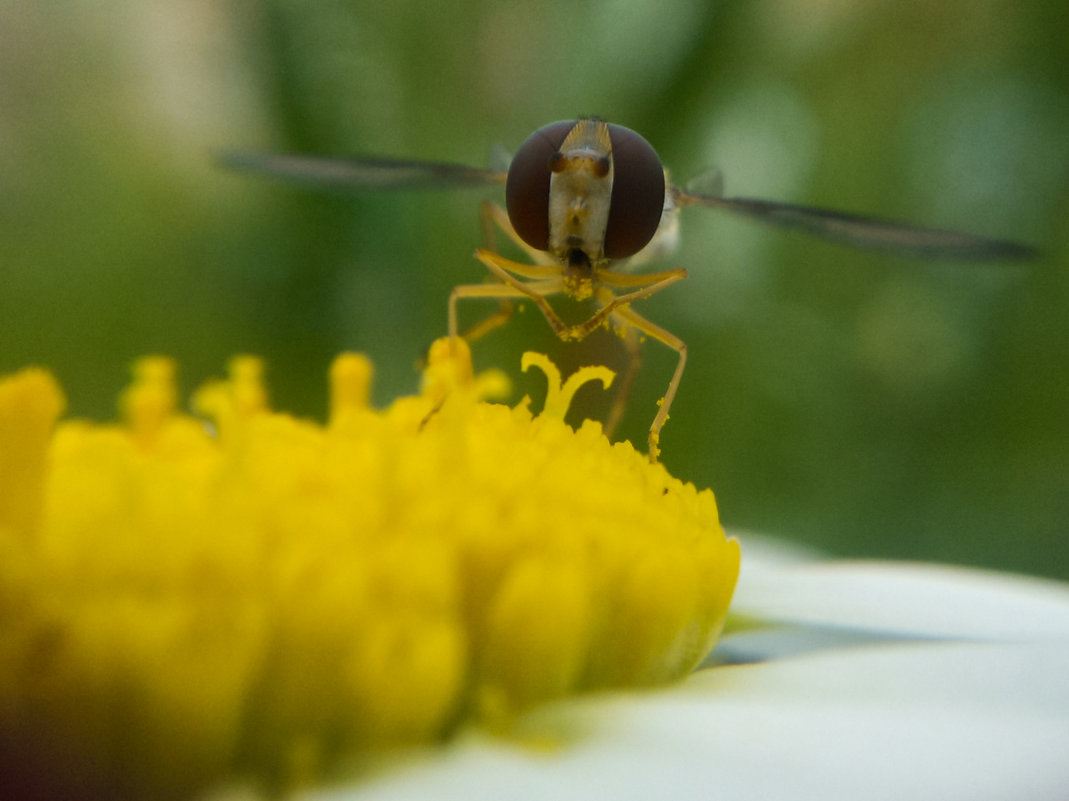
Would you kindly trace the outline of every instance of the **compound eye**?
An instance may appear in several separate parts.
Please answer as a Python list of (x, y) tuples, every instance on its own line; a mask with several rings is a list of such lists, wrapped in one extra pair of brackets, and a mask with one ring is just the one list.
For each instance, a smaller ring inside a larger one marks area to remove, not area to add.
[(609, 124), (614, 173), (609, 216), (605, 235), (604, 250), (606, 257), (613, 259), (627, 258), (641, 250), (652, 239), (660, 224), (665, 198), (665, 183), (663, 167), (654, 149), (643, 137), (634, 131), (619, 125)]
[(549, 198), (551, 171), (551, 164), (566, 136), (576, 126), (577, 120), (553, 122), (535, 131), (522, 144), (515, 154), (509, 166), (506, 183), (506, 206), (509, 219), (516, 232), (525, 243), (536, 249), (544, 251), (549, 248)]

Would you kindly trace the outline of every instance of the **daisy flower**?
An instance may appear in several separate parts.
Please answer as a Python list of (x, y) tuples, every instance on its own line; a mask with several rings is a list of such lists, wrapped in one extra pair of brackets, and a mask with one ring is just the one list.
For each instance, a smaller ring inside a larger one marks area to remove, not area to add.
[(194, 396), (195, 416), (179, 413), (172, 361), (142, 359), (120, 401), (120, 425), (60, 421), (64, 396), (49, 373), (31, 368), (0, 382), (0, 796), (21, 798), (384, 799), (900, 799), (1061, 799), (1069, 782), (1069, 590), (1061, 583), (946, 566), (829, 561), (753, 535), (724, 536), (712, 493), (683, 483), (625, 443), (610, 445), (595, 422), (573, 430), (561, 419), (581, 382), (612, 380), (605, 368), (583, 368), (564, 382), (545, 356), (526, 354), (523, 365), (545, 371), (549, 388), (542, 412), (487, 402), (507, 389), (502, 374), (474, 375), (466, 347), (443, 340), (432, 349), (421, 391), (379, 412), (368, 405), (372, 366), (362, 355), (343, 354), (330, 369), (331, 410), (322, 424), (270, 411), (260, 362), (235, 358), (228, 379), (204, 385)]
[(611, 381), (605, 368), (584, 368), (564, 382), (546, 357), (527, 353), (523, 366), (543, 369), (550, 385), (542, 414), (482, 400), (505, 388), (501, 374), (474, 376), (466, 345), (444, 339), (433, 346), (421, 392), (378, 412), (367, 405), (372, 367), (362, 355), (344, 354), (331, 367), (331, 409), (325, 425), (270, 411), (259, 361), (235, 358), (228, 379), (203, 386), (193, 397), (197, 417), (177, 412), (174, 363), (159, 357), (142, 360), (120, 401), (122, 423), (57, 422), (65, 401), (54, 379), (45, 370), (27, 369), (0, 384), (0, 754), (4, 797), (186, 798), (236, 776), (269, 793), (287, 792), (356, 770), (374, 754), (444, 742), (470, 728), (507, 733), (523, 711), (550, 700), (595, 690), (660, 685), (686, 676), (707, 656), (723, 626), (739, 569), (739, 546), (720, 528), (713, 494), (677, 480), (626, 443), (609, 444), (596, 422), (573, 430), (562, 421), (572, 395), (587, 380)]

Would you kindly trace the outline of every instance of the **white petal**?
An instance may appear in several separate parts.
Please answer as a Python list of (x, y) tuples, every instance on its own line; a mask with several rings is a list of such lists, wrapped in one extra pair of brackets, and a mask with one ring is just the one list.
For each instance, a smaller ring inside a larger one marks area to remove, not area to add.
[(750, 559), (743, 539), (743, 561), (732, 612), (773, 622), (852, 629), (901, 636), (1018, 642), (1069, 639), (1069, 585), (1053, 581), (952, 566), (879, 562), (808, 562)]
[(990, 801), (1006, 799), (1064, 799), (1069, 776), (1069, 644), (1038, 645), (924, 644), (873, 647), (761, 665), (703, 671), (674, 690), (591, 698), (552, 705), (526, 717), (520, 725), (524, 735), (555, 734), (565, 742), (558, 750), (547, 752), (474, 735), (394, 769), (342, 788), (307, 795), (309, 801), (432, 799), (687, 799), (813, 801), (904, 799)]

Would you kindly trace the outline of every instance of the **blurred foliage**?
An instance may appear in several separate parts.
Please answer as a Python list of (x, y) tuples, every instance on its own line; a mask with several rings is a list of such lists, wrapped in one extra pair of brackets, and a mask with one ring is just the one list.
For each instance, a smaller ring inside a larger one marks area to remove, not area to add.
[[(413, 387), (423, 347), (444, 332), (448, 290), (484, 278), (470, 252), (480, 243), (476, 190), (452, 194), (320, 195), (217, 169), (212, 153), (223, 148), (339, 154), (368, 153), (484, 164), (494, 142), (513, 147), (547, 121), (593, 113), (643, 132), (681, 181), (713, 164), (724, 169), (729, 193), (849, 209), (1040, 244), (1045, 258), (1033, 266), (932, 263), (851, 251), (695, 209), (684, 214), (682, 247), (671, 263), (688, 267), (691, 279), (644, 304), (643, 311), (689, 343), (690, 363), (663, 439), (664, 460), (675, 474), (716, 490), (727, 527), (767, 531), (846, 554), (949, 560), (1069, 577), (1069, 49), (1065, 47), (1064, 0), (854, 0), (541, 2), (471, 0), (433, 7), (420, 1), (198, 0), (31, 3), (0, 0), (0, 371), (35, 362), (53, 366), (69, 392), (72, 414), (108, 418), (128, 364), (140, 354), (163, 351), (180, 359), (188, 390), (243, 351), (268, 359), (276, 405), (307, 415), (322, 413), (326, 365), (339, 349), (365, 350), (379, 366), (378, 401)], [(475, 347), (477, 363), (512, 369), (520, 392), (543, 392), (517, 373), (520, 352), (540, 348), (566, 365), (620, 359), (620, 344), (609, 335), (562, 347), (531, 308)], [(674, 363), (671, 351), (649, 342), (622, 434), (641, 444)], [(607, 402), (590, 394), (591, 413), (602, 413)]]

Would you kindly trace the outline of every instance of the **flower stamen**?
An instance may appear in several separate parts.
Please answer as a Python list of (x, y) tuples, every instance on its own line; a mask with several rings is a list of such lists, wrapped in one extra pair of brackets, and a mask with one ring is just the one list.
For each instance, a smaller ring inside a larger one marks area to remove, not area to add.
[(585, 366), (578, 369), (562, 383), (560, 370), (546, 355), (529, 351), (524, 353), (521, 359), (521, 368), (525, 373), (533, 366), (541, 370), (547, 378), (547, 393), (541, 416), (552, 419), (563, 420), (578, 389), (585, 384), (594, 381), (600, 381), (603, 389), (609, 389), (615, 377), (615, 373), (605, 366)]

